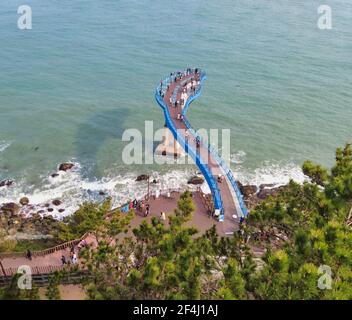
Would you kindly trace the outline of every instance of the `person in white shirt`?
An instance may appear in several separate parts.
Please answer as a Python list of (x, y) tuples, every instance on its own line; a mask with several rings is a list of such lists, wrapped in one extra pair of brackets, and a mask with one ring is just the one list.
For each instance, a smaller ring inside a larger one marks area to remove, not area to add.
[(165, 212), (161, 212), (160, 217), (160, 218), (162, 221), (166, 221), (166, 216)]

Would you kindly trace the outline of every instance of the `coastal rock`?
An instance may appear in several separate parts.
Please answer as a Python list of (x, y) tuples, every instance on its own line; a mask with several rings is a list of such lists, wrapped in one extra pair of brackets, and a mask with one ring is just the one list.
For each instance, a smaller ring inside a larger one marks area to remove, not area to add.
[(22, 206), (25, 206), (29, 204), (29, 201), (28, 197), (22, 197), (19, 202)]
[(66, 210), (64, 209), (59, 209), (58, 212), (60, 213), (62, 213)]
[(52, 176), (50, 177), (54, 178), (60, 175), (58, 173), (54, 173), (50, 175)]
[(278, 192), (283, 188), (281, 187), (279, 188), (275, 188), (269, 189), (265, 188), (261, 190), (260, 191), (257, 195), (258, 198), (262, 200), (263, 200), (269, 197), (270, 196), (274, 196), (278, 194)]
[(56, 206), (58, 206), (62, 204), (62, 201), (61, 201), (57, 199), (56, 199), (52, 201), (52, 204)]
[(190, 178), (187, 183), (190, 184), (196, 185), (200, 185), (204, 183), (204, 181), (205, 181), (203, 177), (198, 176), (194, 176)]
[(4, 186), (8, 187), (12, 185), (13, 185), (14, 182), (12, 180), (6, 179), (7, 180), (0, 181), (0, 187), (6, 187)]
[(256, 194), (257, 190), (257, 186), (253, 185), (244, 185), (240, 184), (239, 186), (240, 190), (244, 197), (244, 198), (248, 198)]
[(20, 210), (20, 206), (17, 204), (12, 202), (10, 203), (6, 203), (2, 205), (1, 209), (5, 214), (14, 215), (18, 214)]
[(136, 179), (136, 181), (144, 181), (148, 180), (149, 176), (145, 174), (141, 174), (143, 175), (139, 175)]
[(272, 188), (276, 185), (274, 184), (261, 184), (259, 187), (259, 189), (260, 191), (267, 188)]
[(60, 163), (59, 170), (62, 171), (67, 171), (73, 168), (74, 166), (74, 164), (72, 163), (62, 163), (61, 165)]
[(53, 212), (55, 210), (52, 208), (48, 208), (47, 211), (49, 212)]

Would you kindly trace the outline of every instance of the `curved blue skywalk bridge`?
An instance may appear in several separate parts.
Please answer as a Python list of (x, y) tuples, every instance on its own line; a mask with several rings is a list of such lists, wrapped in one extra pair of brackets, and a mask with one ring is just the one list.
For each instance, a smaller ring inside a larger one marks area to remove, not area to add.
[[(191, 125), (186, 116), (186, 113), (192, 101), (200, 96), (202, 85), (207, 76), (199, 69), (188, 69), (185, 71), (179, 71), (172, 74), (158, 84), (155, 95), (156, 100), (163, 110), (166, 124), (172, 133), (175, 139), (192, 158), (202, 173), (211, 191), (215, 210), (222, 224), (224, 234), (230, 235), (234, 233), (239, 227), (240, 218), (249, 215), (241, 193), (231, 170), (215, 149), (201, 137)], [(219, 174), (223, 177), (223, 181), (218, 184), (218, 178)]]

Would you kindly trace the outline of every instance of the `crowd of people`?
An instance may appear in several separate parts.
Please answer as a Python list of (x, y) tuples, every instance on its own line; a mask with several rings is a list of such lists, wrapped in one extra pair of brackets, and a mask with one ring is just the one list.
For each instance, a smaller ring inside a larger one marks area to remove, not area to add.
[[(63, 266), (66, 265), (77, 265), (78, 263), (78, 259), (76, 251), (75, 246), (72, 246), (70, 250), (69, 257), (70, 258), (66, 258), (65, 254), (61, 256), (61, 261)], [(80, 241), (77, 246), (77, 252), (78, 252), (82, 249), (88, 246), (88, 244), (86, 240), (84, 239)]]
[[(188, 67), (184, 72), (178, 71), (174, 73), (170, 73), (169, 78), (166, 85), (162, 79), (160, 82), (159, 90), (159, 94), (163, 99), (166, 93), (168, 92), (172, 83), (177, 83), (183, 79), (181, 78), (194, 74), (192, 78), (182, 83), (182, 94), (188, 93), (190, 95), (195, 93), (200, 83), (200, 78), (201, 72), (199, 68), (193, 69)], [(182, 108), (185, 102), (185, 99), (173, 101), (172, 96), (169, 103), (175, 107), (181, 106)]]
[[(140, 200), (134, 199), (134, 200), (130, 202), (129, 207), (130, 210), (134, 209), (136, 212), (144, 216), (144, 217), (148, 217), (150, 213), (150, 204), (145, 200)], [(166, 214), (165, 212), (161, 212), (159, 217), (161, 221), (166, 221)]]

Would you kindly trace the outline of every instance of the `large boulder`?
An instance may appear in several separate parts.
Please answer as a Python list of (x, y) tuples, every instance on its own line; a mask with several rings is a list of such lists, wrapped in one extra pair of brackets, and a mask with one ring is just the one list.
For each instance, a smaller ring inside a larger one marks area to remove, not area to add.
[(136, 179), (136, 181), (144, 181), (148, 180), (149, 176), (145, 174), (141, 174), (143, 175), (139, 175)]
[(274, 196), (278, 194), (278, 192), (283, 188), (281, 187), (277, 188), (273, 188), (269, 189), (268, 188), (264, 188), (258, 192), (257, 196), (260, 200), (264, 200), (270, 196)]
[(199, 176), (195, 176), (191, 177), (188, 181), (188, 184), (199, 185), (203, 184), (205, 180), (204, 179), (203, 177)]
[(29, 204), (29, 201), (28, 197), (22, 197), (19, 202), (22, 206), (25, 206)]
[(59, 170), (62, 171), (67, 171), (73, 168), (74, 166), (74, 164), (72, 163), (62, 163), (61, 165), (60, 163)]
[(4, 186), (8, 187), (12, 185), (13, 185), (14, 182), (12, 180), (6, 179), (7, 180), (0, 181), (0, 187), (6, 187)]
[(14, 215), (18, 214), (20, 210), (20, 206), (18, 204), (11, 202), (10, 203), (6, 203), (2, 205), (1, 210), (5, 213), (11, 215), (11, 216)]
[(257, 186), (255, 185), (240, 185), (239, 187), (241, 192), (245, 198), (248, 198), (254, 195), (257, 191)]

